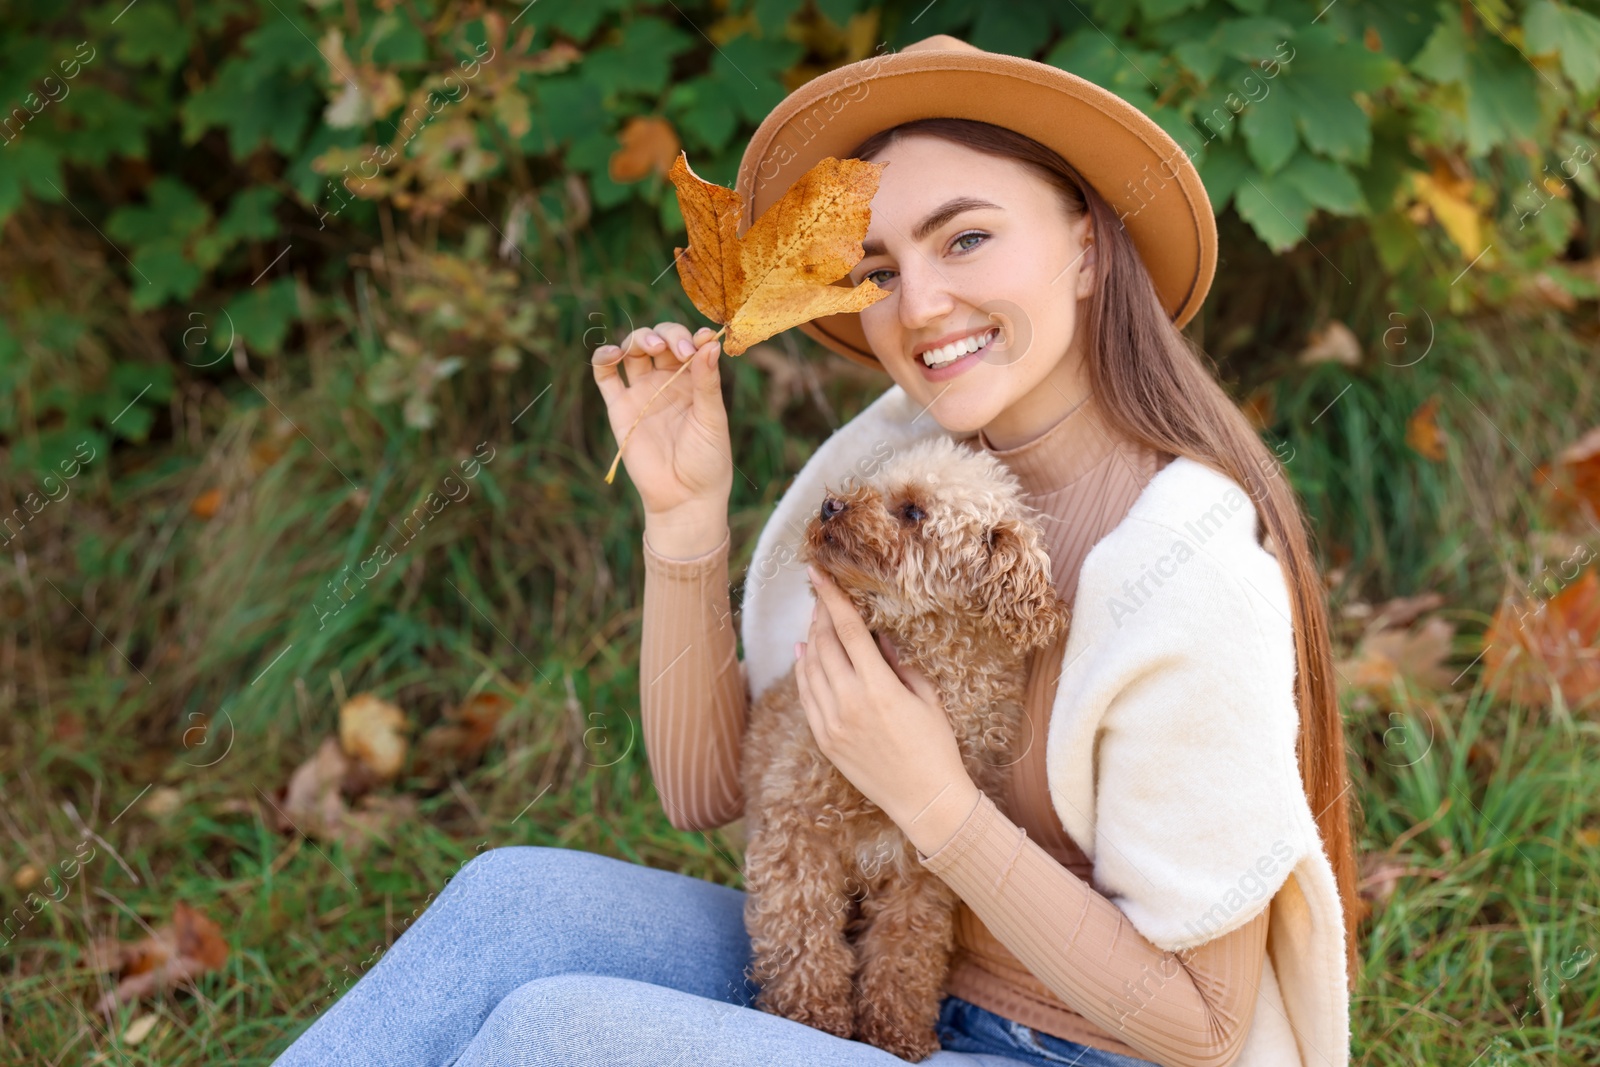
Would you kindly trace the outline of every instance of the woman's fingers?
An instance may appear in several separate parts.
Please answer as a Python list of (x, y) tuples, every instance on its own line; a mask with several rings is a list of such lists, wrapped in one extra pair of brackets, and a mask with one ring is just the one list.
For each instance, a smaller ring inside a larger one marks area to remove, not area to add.
[(654, 330), (661, 337), (668, 347), (669, 353), (667, 361), (674, 371), (684, 361), (693, 356), (699, 346), (695, 344), (690, 331), (685, 325), (673, 322), (658, 323)]
[[(590, 358), (595, 370), (595, 379), (608, 401), (621, 390), (631, 387), (643, 376), (655, 370), (674, 372), (715, 336), (717, 331), (710, 327), (702, 327), (692, 333), (684, 324), (664, 322), (652, 327), (639, 327), (629, 333), (620, 344), (601, 345)], [(619, 369), (626, 369), (626, 383), (622, 379)]]
[(607, 344), (597, 348), (591, 358), (594, 379), (608, 407), (616, 404), (627, 387), (622, 381), (619, 369), (622, 357), (621, 346)]
[(628, 334), (621, 343), (622, 364), (627, 374), (627, 381), (629, 386), (636, 384), (640, 377), (650, 372), (655, 366), (652, 356), (656, 352), (664, 351), (664, 345), (650, 327), (639, 327)]

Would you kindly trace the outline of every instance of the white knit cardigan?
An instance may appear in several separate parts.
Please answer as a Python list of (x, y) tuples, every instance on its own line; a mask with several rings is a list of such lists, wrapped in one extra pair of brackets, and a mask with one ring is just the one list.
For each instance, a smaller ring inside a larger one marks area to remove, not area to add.
[[(1240, 485), (1202, 464), (1179, 456), (1152, 478), (1121, 523), (1094, 545), (1082, 563), (1062, 670), (1047, 730), (1047, 783), (1060, 822), (1093, 864), (1095, 881), (1145, 938), (1164, 951), (1191, 947), (1233, 930), (1270, 906), (1268, 949), (1248, 1038), (1236, 1067), (1348, 1067), (1350, 1037), (1344, 923), (1335, 880), (1298, 775), (1294, 648), (1287, 585), (1278, 561), (1255, 541), (1256, 511)], [(745, 584), (741, 631), (751, 697), (757, 697), (792, 666), (794, 642), (805, 640), (814, 598), (797, 555), (800, 534), (826, 492), (852, 474), (863, 479), (899, 448), (931, 434), (948, 433), (895, 385), (821, 444), (788, 487), (759, 538)]]

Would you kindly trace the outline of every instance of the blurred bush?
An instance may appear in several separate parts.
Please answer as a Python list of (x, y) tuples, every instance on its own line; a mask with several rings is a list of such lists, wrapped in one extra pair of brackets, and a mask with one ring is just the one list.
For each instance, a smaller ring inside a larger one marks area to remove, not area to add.
[[(596, 610), (616, 588), (604, 560), (637, 566), (635, 494), (595, 488), (614, 447), (582, 356), (638, 324), (698, 318), (668, 274), (681, 223), (665, 170), (681, 147), (707, 179), (731, 185), (746, 137), (783, 95), (821, 72), (940, 33), (1063, 67), (1117, 92), (1159, 121), (1198, 164), (1220, 218), (1224, 255), (1206, 311), (1191, 328), (1290, 467), (1332, 562), (1395, 591), (1444, 578), (1466, 583), (1458, 537), (1471, 525), (1440, 461), (1407, 443), (1418, 412), (1461, 389), (1531, 372), (1514, 412), (1492, 411), (1497, 428), (1538, 422), (1526, 405), (1574, 390), (1583, 349), (1596, 339), (1596, 102), (1600, 87), (1600, 19), (1580, 4), (1293, 3), (1268, 0), (1088, 0), (1074, 5), (762, 0), (638, 4), (544, 0), (536, 5), (387, 0), (218, 0), (63, 3), (11, 3), (0, 34), (0, 437), (9, 474), (0, 484), (5, 544), (40, 553), (42, 530), (63, 538), (52, 559), (91, 597), (102, 578), (140, 576), (129, 596), (170, 595), (168, 637), (129, 620), (130, 664), (189, 626), (188, 649), (227, 619), (236, 643), (183, 659), (193, 685), (248, 649), (267, 659), (300, 631), (239, 606), (240, 588), (309, 602), (336, 572), (371, 553), (382, 508), (405, 514), (484, 439), (525, 442), (482, 481), (501, 537), (551, 553), (536, 593), (566, 605), (564, 567)], [(804, 359), (792, 335), (729, 370), (739, 422), (735, 524), (755, 527), (813, 441), (885, 384), (830, 358)], [(359, 609), (300, 641), (302, 654), (379, 649), (404, 627)], [(105, 525), (39, 513), (74, 456), (88, 474), (73, 485), (107, 507)], [(481, 535), (445, 550), (474, 553), (474, 571), (502, 566), (504, 547)], [(1494, 336), (1472, 323), (1516, 315), (1557, 357), (1530, 350), (1528, 328)], [(439, 573), (382, 575), (426, 604)], [(212, 535), (190, 534), (174, 515), (213, 520)], [(253, 485), (254, 511), (227, 506)]]

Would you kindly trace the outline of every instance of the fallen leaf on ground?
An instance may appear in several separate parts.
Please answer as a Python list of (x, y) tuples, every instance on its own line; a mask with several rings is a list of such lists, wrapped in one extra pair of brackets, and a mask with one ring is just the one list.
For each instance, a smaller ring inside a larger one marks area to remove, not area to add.
[(277, 828), (281, 831), (294, 830), (316, 839), (330, 839), (340, 835), (343, 817), (348, 808), (341, 794), (341, 786), (350, 768), (350, 761), (334, 737), (324, 739), (315, 754), (292, 773), (278, 812)]
[(182, 794), (178, 789), (166, 786), (153, 788), (143, 805), (144, 814), (154, 818), (163, 818), (177, 811), (182, 803)]
[(1445, 457), (1443, 432), (1436, 422), (1441, 399), (1437, 396), (1432, 396), (1416, 409), (1407, 422), (1405, 439), (1408, 446), (1429, 460), (1436, 462), (1443, 461)]
[(1342, 689), (1360, 696), (1387, 702), (1396, 683), (1434, 690), (1447, 689), (1455, 675), (1444, 663), (1450, 655), (1455, 626), (1435, 615), (1418, 626), (1369, 629), (1349, 658), (1338, 662), (1338, 673)]
[(364, 793), (374, 781), (364, 765), (346, 755), (336, 738), (326, 737), (315, 754), (293, 772), (282, 800), (277, 802), (274, 823), (279, 832), (296, 831), (315, 840), (340, 843), (353, 851), (361, 851), (376, 836), (383, 835), (415, 812), (414, 798), (361, 797), (361, 810), (352, 811), (345, 796)]
[(125, 1045), (135, 1046), (143, 1041), (155, 1027), (160, 1017), (152, 1012), (135, 1019), (124, 1031), (122, 1035), (122, 1040)]
[(513, 702), (499, 693), (482, 692), (463, 703), (446, 711), (440, 722), (424, 732), (418, 743), (414, 774), (426, 778), (478, 760), (494, 739), (499, 723)]
[(119, 980), (116, 988), (101, 997), (94, 1006), (97, 1012), (109, 1014), (119, 1005), (171, 989), (221, 967), (228, 957), (228, 947), (219, 924), (180, 899), (175, 903), (173, 921), (154, 930), (151, 935), (130, 944), (101, 945), (102, 958), (97, 969), (116, 972)]
[(1335, 362), (1352, 367), (1360, 364), (1362, 354), (1360, 342), (1348, 326), (1338, 320), (1331, 320), (1310, 334), (1306, 345), (1299, 354), (1299, 363), (1312, 364), (1324, 362)]
[(1536, 481), (1548, 488), (1551, 516), (1559, 521), (1576, 519), (1588, 528), (1600, 521), (1600, 427), (1595, 427), (1557, 455), (1555, 463), (1541, 466), (1536, 473)]
[(362, 693), (348, 699), (339, 710), (339, 740), (345, 754), (356, 760), (379, 781), (391, 780), (400, 772), (406, 758), (410, 725), (399, 707), (370, 693)]
[(1548, 599), (1508, 596), (1502, 600), (1485, 635), (1484, 672), (1492, 693), (1527, 707), (1548, 708), (1553, 702), (1553, 689), (1558, 689), (1569, 708), (1586, 709), (1600, 702), (1600, 572), (1590, 568)]
[(191, 511), (197, 518), (208, 519), (214, 518), (222, 503), (223, 495), (221, 490), (214, 488), (199, 495), (191, 504)]

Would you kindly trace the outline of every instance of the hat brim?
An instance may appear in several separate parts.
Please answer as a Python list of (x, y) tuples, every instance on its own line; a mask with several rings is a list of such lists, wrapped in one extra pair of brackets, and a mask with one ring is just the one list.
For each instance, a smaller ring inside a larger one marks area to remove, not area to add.
[[(944, 117), (979, 120), (1019, 132), (1051, 148), (1071, 163), (1122, 220), (1150, 275), (1164, 308), (1178, 327), (1189, 321), (1201, 306), (1215, 272), (1217, 241), (1214, 215), (1202, 181), (1184, 149), (1154, 121), (1120, 97), (1072, 73), (1028, 59), (978, 49), (903, 51), (856, 61), (816, 77), (787, 96), (761, 123), (744, 153), (735, 187), (745, 206), (741, 234), (799, 178), (822, 158), (843, 156), (873, 133), (914, 119)], [(858, 312), (819, 317), (799, 328), (826, 347), (858, 363), (883, 370), (865, 338)]]

